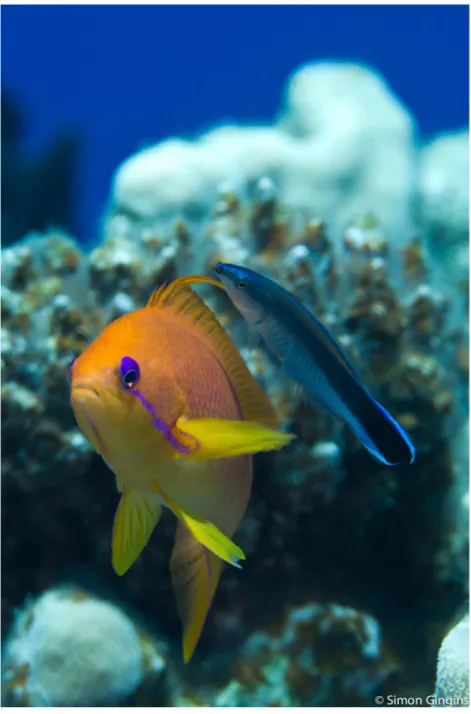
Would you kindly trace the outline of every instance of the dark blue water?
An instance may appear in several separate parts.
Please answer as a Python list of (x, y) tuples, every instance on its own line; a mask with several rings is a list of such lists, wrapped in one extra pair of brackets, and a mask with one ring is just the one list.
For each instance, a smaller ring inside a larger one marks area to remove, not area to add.
[(90, 239), (97, 231), (98, 221), (107, 198), (112, 172), (124, 158), (141, 146), (173, 134), (187, 134), (207, 127), (217, 120), (231, 118), (246, 122), (269, 120), (279, 106), (282, 86), (288, 75), (301, 63), (318, 59), (338, 58), (369, 63), (378, 69), (418, 119), (423, 135), (468, 124), (468, 8), (459, 6), (365, 7), (164, 6), (30, 7), (2, 7), (2, 76), (4, 85), (15, 91), (28, 116), (25, 150), (37, 152), (48, 139), (65, 129), (77, 130), (81, 139), (80, 168), (77, 198), (77, 230), (82, 241)]

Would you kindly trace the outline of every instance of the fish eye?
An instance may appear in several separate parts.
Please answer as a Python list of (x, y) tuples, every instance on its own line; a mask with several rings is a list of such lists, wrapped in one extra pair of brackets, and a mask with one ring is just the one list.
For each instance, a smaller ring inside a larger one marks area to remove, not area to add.
[(122, 357), (120, 368), (120, 377), (121, 385), (126, 389), (132, 389), (137, 385), (140, 375), (140, 371), (138, 363), (132, 357)]
[(248, 280), (244, 279), (242, 279), (237, 282), (237, 286), (239, 289), (243, 289), (247, 288), (248, 284)]
[(75, 361), (75, 359), (71, 360), (67, 367), (66, 373), (67, 375), (67, 380), (70, 386), (71, 383), (71, 381), (72, 373), (71, 375), (72, 369), (72, 367)]
[(222, 267), (218, 264), (217, 263), (214, 267), (214, 270), (217, 274), (221, 274), (222, 272)]

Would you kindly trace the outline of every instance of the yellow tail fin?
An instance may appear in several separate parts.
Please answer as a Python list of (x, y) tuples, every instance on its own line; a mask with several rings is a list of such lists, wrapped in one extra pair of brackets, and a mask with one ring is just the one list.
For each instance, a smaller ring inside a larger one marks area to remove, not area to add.
[(177, 529), (176, 539), (170, 562), (171, 579), (177, 605), (177, 609), (182, 623), (183, 633), (183, 659), (186, 664), (192, 656), (201, 634), (220, 576), (222, 568), (222, 561), (200, 544), (180, 522)]

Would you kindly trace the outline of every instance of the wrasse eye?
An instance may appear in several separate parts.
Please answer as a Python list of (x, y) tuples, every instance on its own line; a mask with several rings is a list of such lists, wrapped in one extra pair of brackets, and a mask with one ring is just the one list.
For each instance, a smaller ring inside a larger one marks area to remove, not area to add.
[(72, 372), (72, 367), (75, 361), (75, 359), (74, 359), (68, 364), (66, 372), (67, 376), (67, 380), (70, 386), (71, 382)]
[(244, 279), (242, 279), (237, 282), (237, 288), (242, 289), (244, 289), (248, 287), (248, 280)]
[(214, 266), (214, 270), (217, 274), (221, 274), (222, 272), (222, 268), (219, 263)]
[(120, 368), (120, 379), (122, 387), (129, 390), (134, 388), (139, 383), (140, 371), (138, 363), (132, 357), (122, 357)]

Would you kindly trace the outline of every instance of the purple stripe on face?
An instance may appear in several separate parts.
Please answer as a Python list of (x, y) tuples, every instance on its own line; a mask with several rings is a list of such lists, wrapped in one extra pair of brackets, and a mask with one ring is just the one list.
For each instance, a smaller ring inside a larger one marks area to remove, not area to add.
[[(133, 390), (131, 393), (138, 397), (144, 407), (151, 415), (154, 421), (154, 427), (162, 433), (171, 447), (182, 454), (193, 453), (199, 449), (199, 445), (198, 440), (194, 439), (196, 443), (194, 448), (181, 444), (172, 432), (170, 428), (166, 423), (159, 419), (153, 406), (145, 398), (139, 390)], [(189, 436), (189, 435), (182, 432), (185, 436)]]

